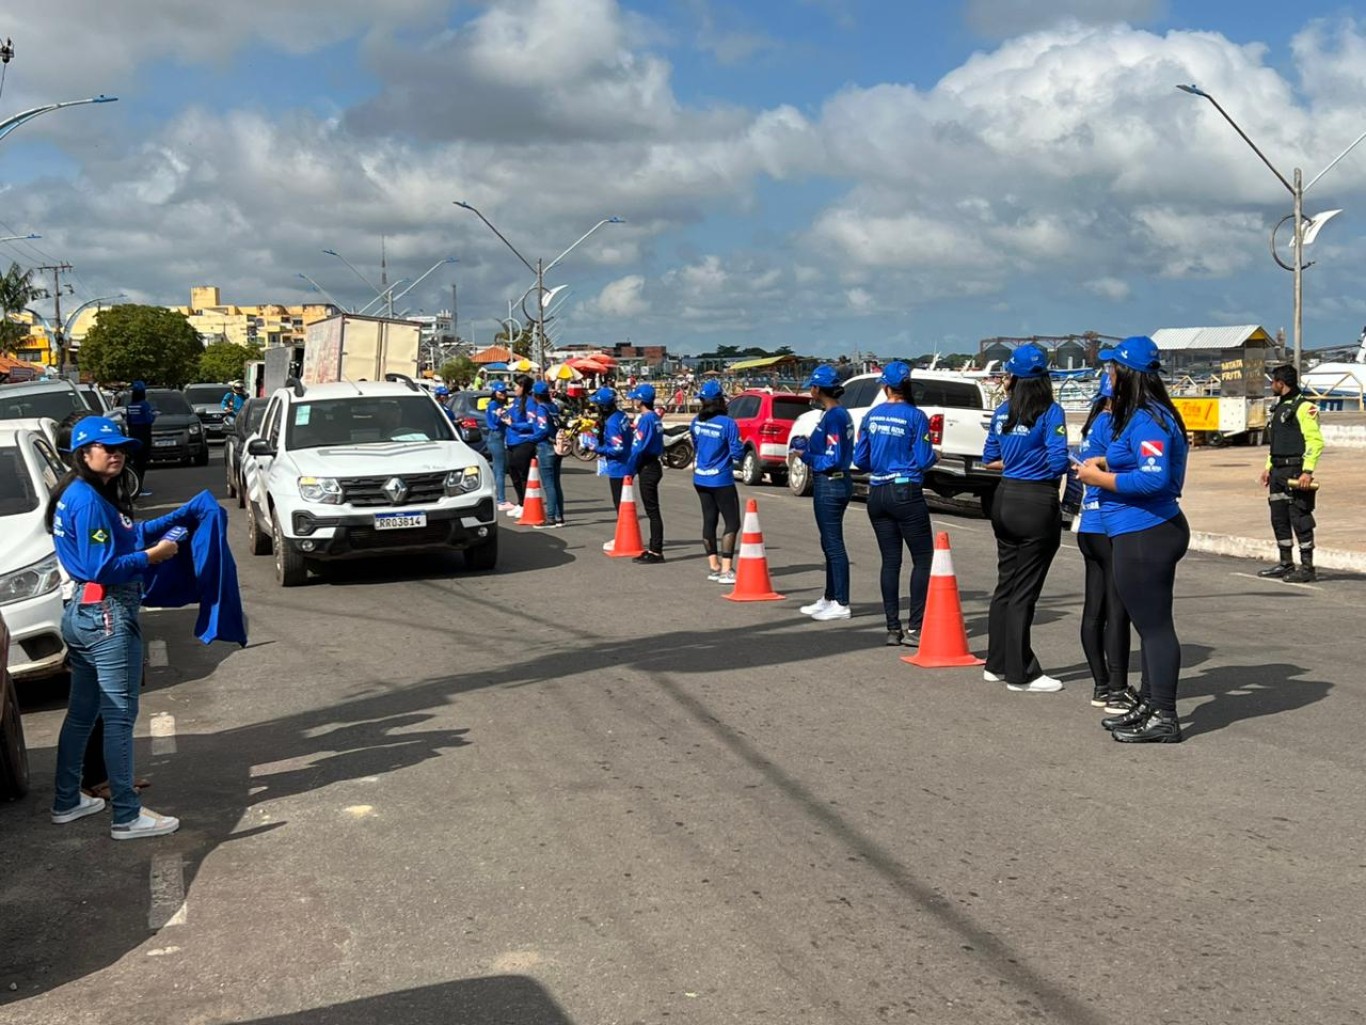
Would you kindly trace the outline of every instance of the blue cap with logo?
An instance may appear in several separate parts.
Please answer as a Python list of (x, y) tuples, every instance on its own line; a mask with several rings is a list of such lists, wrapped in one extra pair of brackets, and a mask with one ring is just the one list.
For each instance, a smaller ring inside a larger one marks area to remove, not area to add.
[(817, 387), (826, 388), (832, 388), (839, 385), (838, 373), (835, 367), (827, 364), (817, 366), (803, 384), (803, 388)]
[(607, 406), (615, 403), (617, 398), (616, 392), (611, 388), (604, 386), (597, 389), (591, 396), (591, 403), (598, 406)]
[(506, 380), (502, 379), (498, 379), (490, 383), (489, 387), (490, 391), (496, 394), (505, 394), (508, 390), (508, 384)]
[(699, 398), (705, 401), (713, 401), (724, 398), (724, 390), (719, 381), (713, 380), (707, 380), (701, 387), (699, 391)]
[(550, 394), (550, 388), (546, 381), (536, 381), (533, 385), (531, 390), (533, 395), (540, 396), (546, 396)]
[(449, 388), (443, 385), (438, 385), (434, 390), (435, 395), (441, 397), (449, 396), (450, 393)]
[(656, 397), (656, 391), (653, 385), (647, 383), (643, 383), (636, 386), (630, 393), (628, 397), (632, 400), (647, 403), (653, 403)]
[(139, 440), (125, 436), (112, 420), (102, 417), (90, 416), (79, 420), (72, 430), (69, 451), (74, 451), (91, 444), (98, 443), (107, 448), (125, 446), (142, 447)]
[(1017, 347), (1002, 368), (1005, 372), (1017, 378), (1040, 378), (1048, 375), (1048, 358), (1043, 349), (1035, 345), (1028, 344)]
[(904, 361), (894, 361), (884, 368), (879, 379), (879, 385), (895, 388), (901, 388), (911, 375), (911, 368)]
[(1102, 362), (1112, 362), (1143, 373), (1158, 371), (1161, 367), (1159, 351), (1152, 338), (1145, 336), (1132, 336), (1125, 339), (1113, 348), (1101, 350), (1099, 357)]

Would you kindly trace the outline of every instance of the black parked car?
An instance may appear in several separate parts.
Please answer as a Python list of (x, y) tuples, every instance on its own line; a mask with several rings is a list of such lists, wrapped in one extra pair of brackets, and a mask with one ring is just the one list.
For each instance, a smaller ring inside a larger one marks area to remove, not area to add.
[(245, 493), (241, 475), (241, 461), (248, 439), (259, 430), (268, 402), (266, 398), (253, 398), (246, 401), (224, 437), (223, 457), (227, 487), (229, 497), (236, 497), (239, 508), (245, 508)]
[[(157, 415), (152, 427), (152, 448), (149, 454), (150, 462), (176, 462), (182, 465), (207, 466), (209, 457), (208, 445), (203, 425), (182, 392), (170, 389), (154, 388), (147, 390), (146, 396)], [(126, 406), (129, 394), (123, 391), (118, 398), (119, 403)]]

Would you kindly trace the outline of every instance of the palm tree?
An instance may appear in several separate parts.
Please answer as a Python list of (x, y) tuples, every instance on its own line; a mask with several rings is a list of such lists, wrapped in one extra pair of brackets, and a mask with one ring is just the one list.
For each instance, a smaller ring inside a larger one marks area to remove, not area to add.
[(0, 354), (10, 354), (14, 352), (18, 344), (28, 333), (27, 325), (11, 319), (12, 315), (23, 312), (42, 291), (34, 286), (32, 280), (33, 270), (22, 271), (17, 263), (12, 263), (7, 273), (0, 277)]

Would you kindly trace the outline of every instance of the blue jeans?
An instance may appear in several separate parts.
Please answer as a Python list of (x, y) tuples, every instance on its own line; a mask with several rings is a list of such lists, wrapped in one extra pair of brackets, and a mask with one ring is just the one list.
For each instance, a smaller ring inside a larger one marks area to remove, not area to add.
[(912, 555), (912, 570), (910, 578), (908, 629), (918, 631), (922, 626), (930, 579), (934, 547), (930, 516), (921, 485), (888, 483), (869, 487), (867, 510), (881, 554), (880, 585), (888, 631), (899, 630), (899, 590), (904, 546)]
[(537, 444), (537, 459), (542, 486), (545, 493), (546, 517), (548, 522), (555, 522), (564, 518), (563, 507), (563, 495), (561, 485), (561, 471), (562, 457), (554, 452), (553, 441), (542, 441)]
[(506, 501), (505, 494), (505, 482), (507, 466), (507, 449), (505, 435), (500, 432), (487, 434), (487, 439), (494, 482), (497, 504), (502, 504)]
[(848, 606), (850, 598), (850, 564), (843, 536), (842, 521), (852, 496), (852, 479), (847, 472), (837, 479), (821, 473), (813, 474), (813, 507), (826, 569), (824, 598)]
[(104, 725), (104, 754), (113, 804), (113, 822), (121, 825), (139, 817), (142, 805), (134, 789), (133, 730), (138, 711), (143, 666), (143, 641), (138, 618), (139, 585), (121, 585), (111, 589), (111, 596), (98, 603), (82, 604), (73, 599), (65, 607), (62, 628), (69, 652), (71, 682), (68, 709), (59, 737), (53, 811), (67, 811), (78, 804), (84, 754), (95, 720), (102, 717)]

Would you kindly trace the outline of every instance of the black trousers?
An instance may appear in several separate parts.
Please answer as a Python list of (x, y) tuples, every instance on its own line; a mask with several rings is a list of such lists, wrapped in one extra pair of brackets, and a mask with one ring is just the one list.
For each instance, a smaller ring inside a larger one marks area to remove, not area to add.
[(992, 522), (998, 546), (998, 583), (990, 605), (987, 670), (1012, 684), (1026, 684), (1044, 674), (1032, 648), (1031, 635), (1036, 605), (1061, 539), (1061, 512), (1057, 481), (1026, 481), (1004, 478), (999, 485), (992, 504)]
[(650, 532), (647, 550), (656, 554), (662, 554), (664, 541), (664, 529), (659, 496), (659, 490), (663, 474), (662, 464), (657, 456), (647, 456), (638, 467), (635, 483), (639, 486), (641, 502), (649, 522)]
[(891, 631), (899, 630), (899, 594), (904, 545), (911, 552), (912, 562), (909, 596), (908, 629), (918, 631), (922, 628), (933, 558), (934, 544), (929, 512), (921, 485), (888, 483), (869, 487), (867, 511), (878, 545), (881, 558), (880, 587), (887, 629)]
[(508, 448), (508, 469), (513, 481), (518, 505), (523, 505), (525, 498), (525, 493), (532, 460), (536, 453), (537, 446), (533, 443), (527, 443)]
[(147, 468), (149, 463), (152, 446), (152, 425), (148, 424), (129, 425), (128, 436), (140, 442), (133, 454), (133, 467), (144, 487), (146, 486)]
[(1103, 533), (1081, 532), (1077, 534), (1077, 543), (1085, 563), (1085, 589), (1080, 632), (1081, 643), (1096, 687), (1115, 693), (1126, 690), (1131, 646), (1131, 623), (1118, 594), (1114, 580), (1111, 539)]
[(718, 488), (713, 488), (695, 484), (702, 511), (702, 530), (704, 549), (708, 555), (718, 554), (718, 523), (724, 523), (724, 530), (720, 540), (719, 553), (723, 559), (733, 558), (736, 540), (740, 527), (740, 517), (738, 491), (734, 484)]
[(624, 485), (624, 478), (614, 477), (609, 478), (612, 499), (615, 511), (619, 511)]
[(1142, 640), (1142, 659), (1145, 687), (1152, 702), (1158, 709), (1174, 713), (1181, 662), (1181, 651), (1173, 620), (1173, 592), (1177, 564), (1189, 549), (1190, 531), (1183, 513), (1174, 518), (1147, 530), (1117, 535), (1112, 538), (1114, 571), (1117, 591)]
[(1303, 470), (1298, 466), (1273, 468), (1270, 475), (1269, 490), (1270, 518), (1283, 563), (1293, 562), (1291, 554), (1295, 540), (1299, 545), (1303, 564), (1311, 566), (1314, 541), (1316, 495), (1314, 491), (1288, 487), (1288, 482), (1297, 479)]

